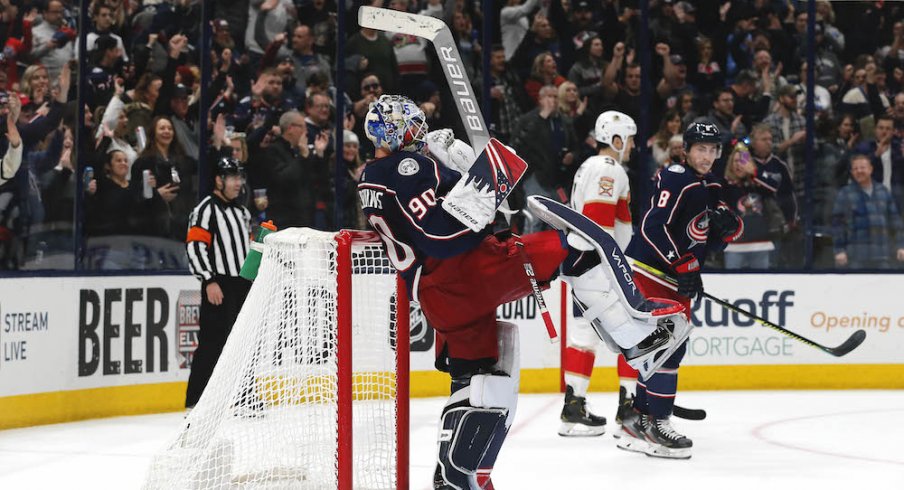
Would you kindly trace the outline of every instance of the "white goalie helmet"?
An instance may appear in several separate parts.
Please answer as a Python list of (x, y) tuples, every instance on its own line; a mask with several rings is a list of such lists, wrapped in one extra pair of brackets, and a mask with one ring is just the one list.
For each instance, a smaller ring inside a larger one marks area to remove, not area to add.
[[(627, 143), (627, 138), (636, 135), (637, 131), (637, 127), (635, 121), (630, 116), (618, 111), (606, 111), (599, 115), (595, 123), (594, 138), (599, 142), (608, 145), (614, 149), (613, 142), (615, 137), (619, 137), (624, 145)], [(617, 150), (620, 160), (624, 160), (624, 147), (623, 145), (621, 150)]]
[(376, 148), (383, 148), (392, 152), (399, 151), (407, 151), (420, 152), (425, 144), (424, 139), (428, 130), (425, 114), (414, 102), (404, 96), (396, 95), (382, 95), (379, 99), (371, 104), (364, 123), (365, 134)]

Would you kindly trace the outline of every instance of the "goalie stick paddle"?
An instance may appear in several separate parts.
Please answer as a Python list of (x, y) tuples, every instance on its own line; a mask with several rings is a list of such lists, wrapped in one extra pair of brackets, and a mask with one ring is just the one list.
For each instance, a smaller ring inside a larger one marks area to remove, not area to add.
[[(731, 311), (744, 315), (762, 325), (829, 354), (838, 357), (846, 355), (863, 343), (866, 337), (866, 333), (863, 329), (855, 332), (839, 346), (833, 348), (825, 346), (791, 331), (730, 303), (705, 292), (702, 293), (704, 297)], [(632, 260), (635, 267), (674, 285), (678, 282), (672, 277), (653, 267), (636, 260)]]
[(489, 141), (490, 137), (478, 103), (450, 30), (448, 26), (441, 20), (430, 16), (411, 14), (394, 10), (367, 6), (361, 6), (358, 12), (358, 22), (362, 27), (391, 32), (396, 32), (420, 37), (433, 43), (448, 84), (457, 105), (459, 113), (470, 143), (474, 149), (476, 154), (480, 154)]

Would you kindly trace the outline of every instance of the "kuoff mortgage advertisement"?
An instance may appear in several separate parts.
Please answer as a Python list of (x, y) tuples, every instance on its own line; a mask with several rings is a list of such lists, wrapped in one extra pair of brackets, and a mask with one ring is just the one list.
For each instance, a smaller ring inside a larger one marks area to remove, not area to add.
[(904, 311), (899, 298), (900, 275), (744, 275), (710, 274), (703, 277), (707, 292), (814, 341), (830, 347), (839, 345), (857, 330), (866, 330), (867, 337), (863, 345), (841, 358), (834, 357), (757, 323), (741, 314), (730, 312), (710, 301), (697, 302), (693, 309), (694, 330), (689, 341), (686, 363), (702, 365), (775, 364), (864, 364), (900, 363), (902, 358), (898, 346), (904, 345)]

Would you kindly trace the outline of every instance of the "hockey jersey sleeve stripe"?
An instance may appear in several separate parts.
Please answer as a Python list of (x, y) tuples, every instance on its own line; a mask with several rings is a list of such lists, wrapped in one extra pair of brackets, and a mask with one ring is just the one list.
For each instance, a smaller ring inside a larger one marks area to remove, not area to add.
[(617, 220), (628, 223), (632, 222), (630, 210), (629, 203), (627, 199), (620, 199), (616, 205), (616, 209), (615, 216)]
[[(674, 259), (671, 260), (667, 257), (668, 253), (659, 248), (655, 243), (647, 234), (645, 229), (642, 228), (642, 235), (646, 241), (650, 244), (654, 251), (667, 263), (671, 263)], [(678, 249), (667, 228), (666, 225), (662, 225), (662, 231), (672, 248), (667, 252), (673, 252), (676, 258), (680, 256)]]
[[(470, 229), (466, 227), (462, 230), (450, 234), (442, 235), (438, 235), (427, 232), (424, 228), (417, 224), (413, 217), (410, 215), (399, 200), (397, 196), (394, 196), (398, 204), (402, 214), (410, 223), (414, 227), (426, 237), (435, 240), (450, 240), (461, 236), (471, 231)], [(441, 207), (442, 206), (436, 205), (437, 212), (444, 212)]]
[[(428, 233), (422, 226), (418, 225), (416, 221), (408, 212), (399, 199), (395, 191), (385, 186), (368, 183), (363, 183), (358, 185), (358, 189), (365, 188), (370, 188), (383, 191), (393, 196), (397, 204), (401, 215), (405, 217), (413, 227), (414, 227), (426, 237), (435, 240), (450, 240), (461, 236), (471, 231), (468, 227), (450, 234), (440, 235)], [(436, 208), (441, 209), (438, 203)]]
[(223, 259), (224, 264), (231, 275), (237, 275), (242, 265), (239, 263), (240, 245), (237, 243), (243, 239), (243, 234), (233, 209), (226, 209), (224, 212), (224, 221), (222, 225), (220, 240), (224, 241), (224, 247), (227, 252)]
[(672, 208), (666, 223), (671, 223), (677, 210), (679, 209), (679, 205), (683, 197), (687, 191), (693, 188), (702, 185), (698, 182), (694, 182), (683, 187), (675, 201), (672, 205)]
[(598, 201), (586, 202), (580, 212), (604, 228), (614, 228), (617, 214), (617, 208), (615, 204), (608, 202)]

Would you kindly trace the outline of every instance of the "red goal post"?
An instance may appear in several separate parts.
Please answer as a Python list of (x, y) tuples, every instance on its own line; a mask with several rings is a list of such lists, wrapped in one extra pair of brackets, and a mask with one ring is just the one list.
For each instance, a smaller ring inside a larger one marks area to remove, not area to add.
[[(353, 372), (352, 325), (354, 298), (352, 284), (353, 270), (352, 249), (355, 244), (370, 244), (376, 247), (383, 247), (380, 237), (374, 232), (343, 230), (336, 235), (338, 247), (337, 285), (339, 298), (337, 315), (339, 352), (338, 391), (338, 420), (352, 421), (353, 389), (352, 376)], [(409, 450), (409, 397), (410, 349), (409, 304), (406, 286), (400, 275), (396, 274), (396, 395), (395, 399), (397, 435), (396, 444), (396, 489), (408, 490)], [(339, 460), (338, 465), (338, 490), (353, 490), (353, 423), (340, 423), (337, 435)]]

